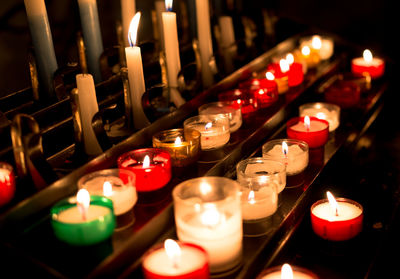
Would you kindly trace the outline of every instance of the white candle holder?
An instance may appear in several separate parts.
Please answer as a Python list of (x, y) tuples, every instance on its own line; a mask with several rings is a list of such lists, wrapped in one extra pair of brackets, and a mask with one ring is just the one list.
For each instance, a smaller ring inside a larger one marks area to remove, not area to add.
[(241, 187), (242, 218), (244, 223), (244, 234), (247, 236), (257, 236), (266, 234), (271, 226), (271, 216), (275, 213), (278, 207), (278, 193), (282, 191), (286, 184), (286, 167), (284, 163), (263, 158), (257, 157), (241, 160), (236, 166), (237, 172), (237, 179)]
[(217, 149), (224, 146), (229, 141), (230, 137), (230, 124), (229, 120), (226, 116), (218, 115), (200, 115), (191, 117), (185, 120), (183, 124), (184, 129), (195, 129), (201, 133), (200, 144), (202, 150), (208, 150)]
[(232, 133), (236, 131), (241, 127), (242, 123), (242, 118), (241, 109), (238, 105), (231, 102), (226, 102), (220, 101), (218, 102), (214, 102), (206, 104), (200, 106), (198, 110), (200, 115), (215, 115), (224, 116), (228, 117), (230, 124), (230, 132)]
[(299, 115), (300, 117), (311, 116), (318, 117), (316, 118), (327, 120), (329, 123), (329, 131), (331, 132), (335, 130), (339, 125), (340, 121), (340, 107), (337, 105), (331, 103), (317, 102), (315, 103), (308, 103), (304, 104), (299, 107)]
[[(262, 146), (262, 153), (264, 158), (278, 161), (282, 162), (286, 165), (287, 185), (286, 187), (291, 187), (298, 186), (302, 184), (304, 179), (303, 174), (304, 170), (307, 168), (309, 160), (309, 147), (307, 143), (301, 140), (293, 139), (277, 139), (269, 141)], [(283, 147), (286, 144), (288, 148), (286, 154)]]
[(238, 182), (224, 177), (200, 177), (185, 181), (176, 186), (172, 193), (174, 204), (174, 213), (177, 233), (179, 240), (196, 244), (202, 247), (208, 252), (210, 268), (211, 273), (219, 273), (232, 271), (238, 266), (241, 261), (242, 255), (242, 221), (240, 199), (240, 186)]
[[(308, 46), (313, 49), (317, 50), (321, 59), (322, 60), (326, 60), (330, 58), (333, 55), (334, 51), (334, 42), (332, 38), (325, 36), (314, 35), (312, 36), (305, 37), (301, 39), (300, 40), (300, 49), (305, 46)], [(318, 37), (320, 40), (320, 45), (318, 42), (317, 44), (313, 43), (313, 40)]]

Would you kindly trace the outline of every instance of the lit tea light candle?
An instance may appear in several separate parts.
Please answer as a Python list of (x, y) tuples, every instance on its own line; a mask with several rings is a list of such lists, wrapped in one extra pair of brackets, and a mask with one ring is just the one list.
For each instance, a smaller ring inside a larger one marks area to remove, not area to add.
[(267, 269), (265, 271), (261, 272), (259, 276), (257, 276), (257, 279), (318, 279), (318, 276), (312, 272), (304, 268), (296, 266), (292, 266), (286, 263), (281, 266), (278, 266)]
[(318, 52), (319, 55), (321, 60), (326, 60), (330, 58), (333, 54), (334, 52), (334, 40), (331, 38), (325, 36), (313, 35), (314, 36), (304, 38), (300, 40), (300, 47), (308, 46), (314, 50)]
[(51, 222), (55, 236), (62, 241), (72, 245), (82, 246), (95, 244), (103, 241), (109, 238), (112, 234), (116, 225), (115, 216), (113, 210), (113, 201), (103, 196), (90, 196), (89, 192), (85, 189), (80, 189), (75, 197), (72, 197), (61, 201), (52, 207), (51, 212), (52, 219)]
[(228, 118), (230, 123), (230, 132), (232, 133), (238, 130), (242, 124), (242, 116), (240, 107), (236, 106), (236, 107), (230, 102), (223, 102), (219, 101), (221, 102), (214, 102), (205, 104), (200, 106), (198, 110), (200, 115), (217, 115), (224, 116)]
[(288, 62), (290, 69), (289, 67), (288, 78), (288, 83), (289, 87), (291, 87), (299, 85), (303, 82), (304, 79), (303, 66), (300, 62), (295, 62), (293, 54), (289, 53), (286, 57), (286, 61)]
[(7, 204), (8, 203), (13, 199), (15, 192), (16, 188), (15, 183), (15, 178), (13, 168), (10, 164), (4, 162), (0, 162), (0, 207)]
[(153, 147), (162, 149), (166, 150), (170, 154), (173, 166), (180, 167), (186, 166), (196, 162), (199, 156), (200, 148), (200, 139), (201, 135), (199, 131), (192, 129), (173, 129), (169, 130), (162, 131), (154, 135), (152, 139)]
[(329, 122), (325, 120), (314, 117), (304, 116), (306, 117), (295, 117), (289, 120), (286, 125), (286, 131), (289, 138), (302, 140), (306, 142), (310, 148), (317, 148), (322, 146), (328, 141), (329, 135)]
[(327, 199), (320, 200), (314, 203), (311, 207), (311, 222), (313, 230), (317, 235), (325, 239), (333, 241), (341, 241), (348, 240), (356, 236), (362, 231), (363, 215), (363, 207), (358, 203), (352, 200), (344, 198), (335, 198), (328, 190), (327, 195)]
[(319, 65), (320, 61), (321, 60), (318, 52), (306, 45), (306, 46), (301, 47), (300, 52), (296, 52), (296, 55), (301, 56), (301, 58), (298, 58), (304, 60), (307, 65), (307, 69), (310, 68), (314, 68)]
[(143, 258), (142, 267), (145, 279), (176, 278), (209, 278), (208, 254), (202, 247), (191, 243), (177, 242), (171, 239), (165, 240), (163, 245), (158, 245), (146, 252)]
[(339, 125), (340, 121), (340, 107), (337, 105), (329, 103), (315, 102), (317, 103), (310, 103), (304, 104), (299, 107), (299, 113), (300, 117), (311, 116), (318, 117), (316, 118), (327, 120), (329, 123), (329, 131), (331, 132), (335, 130)]
[(251, 94), (253, 94), (255, 100), (257, 101), (256, 106), (262, 108), (268, 107), (275, 103), (279, 99), (278, 92), (278, 84), (272, 72), (267, 72), (263, 78), (253, 78), (240, 83), (239, 85), (239, 89), (246, 90)]
[(246, 89), (233, 89), (235, 90), (230, 90), (222, 92), (218, 95), (218, 99), (221, 101), (229, 101), (236, 102), (237, 106), (241, 108), (241, 112), (243, 120), (249, 119), (249, 115), (250, 117), (258, 108), (258, 102), (256, 97)]
[(181, 183), (175, 187), (172, 193), (174, 202), (174, 211), (175, 221), (178, 238), (182, 241), (193, 243), (203, 247), (207, 252), (209, 256), (209, 263), (211, 273), (226, 271), (232, 269), (240, 263), (242, 254), (242, 221), (239, 192), (240, 187), (237, 182), (227, 178), (221, 177), (201, 177), (188, 180)]
[(360, 57), (352, 59), (351, 64), (351, 68), (352, 72), (356, 75), (362, 76), (366, 73), (368, 73), (373, 79), (381, 77), (384, 73), (385, 67), (385, 63), (383, 59), (375, 57), (373, 57), (372, 53), (369, 49), (365, 49), (363, 53), (363, 57)]
[(171, 157), (167, 151), (157, 148), (144, 148), (135, 150), (125, 153), (118, 158), (117, 162), (120, 169), (126, 169), (132, 171), (136, 177), (136, 190), (139, 192), (149, 192), (160, 189), (167, 185), (171, 178)]
[(134, 206), (137, 200), (137, 195), (135, 185), (135, 177), (134, 173), (125, 169), (109, 169), (105, 170), (102, 170), (90, 173), (82, 177), (78, 181), (78, 189), (85, 189), (92, 195), (104, 196), (111, 199), (113, 202), (114, 210), (114, 214), (118, 216), (124, 214), (133, 209)]
[(202, 150), (207, 150), (219, 148), (225, 145), (229, 141), (230, 137), (230, 125), (229, 118), (216, 115), (199, 115), (186, 119), (183, 124), (184, 129), (195, 129), (201, 133), (200, 145)]
[(273, 74), (275, 82), (277, 83), (278, 89), (279, 94), (282, 94), (289, 90), (288, 78), (290, 67), (289, 62), (284, 59), (280, 59), (279, 63), (271, 63), (267, 68), (267, 70)]

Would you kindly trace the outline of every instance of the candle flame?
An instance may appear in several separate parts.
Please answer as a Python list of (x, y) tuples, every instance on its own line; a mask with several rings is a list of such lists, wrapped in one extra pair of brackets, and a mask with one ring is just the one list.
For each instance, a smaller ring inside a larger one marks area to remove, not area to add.
[(312, 48), (317, 49), (317, 50), (321, 49), (322, 46), (322, 42), (320, 36), (316, 35), (315, 34), (312, 38), (312, 42), (311, 44)]
[(274, 80), (275, 78), (275, 77), (272, 72), (269, 72), (269, 70), (266, 74), (266, 79), (270, 80)]
[(180, 137), (177, 137), (175, 141), (175, 144), (178, 145), (182, 144), (182, 141)]
[(166, 239), (164, 242), (164, 248), (166, 253), (168, 257), (173, 263), (174, 268), (177, 268), (178, 266), (178, 262), (180, 261), (181, 253), (181, 249), (178, 243), (175, 241), (171, 239)]
[(10, 171), (5, 169), (0, 169), (0, 182), (5, 183), (5, 182), (9, 182), (10, 180)]
[(173, 1), (174, 0), (165, 0), (166, 11), (170, 12), (171, 10), (172, 12)]
[(77, 194), (77, 198), (76, 196), (78, 209), (79, 210), (82, 216), (83, 220), (86, 220), (86, 214), (90, 204), (90, 196), (89, 192), (85, 189), (80, 189)]
[(286, 263), (282, 266), (281, 271), (281, 279), (291, 279), (295, 278), (293, 276), (293, 272), (291, 266), (288, 264)]
[(240, 105), (242, 101), (240, 100), (242, 99), (237, 99), (237, 104), (239, 104)]
[(131, 47), (135, 46), (137, 41), (137, 37), (139, 22), (140, 22), (141, 12), (137, 12), (133, 18), (132, 19), (129, 27), (128, 38), (129, 43)]
[(142, 167), (144, 168), (148, 168), (150, 165), (150, 158), (147, 154), (144, 158)]
[(200, 187), (200, 192), (204, 195), (205, 195), (209, 194), (212, 190), (212, 189), (211, 185), (206, 182), (201, 182)]
[(208, 122), (205, 126), (205, 128), (206, 130), (211, 128), (212, 126), (212, 122)]
[(308, 132), (310, 128), (310, 118), (309, 116), (305, 116), (304, 119), (304, 125), (307, 130)]
[(294, 57), (292, 53), (288, 53), (286, 56), (286, 60), (290, 65), (293, 64), (294, 60)]
[(327, 197), (330, 205), (332, 209), (335, 213), (336, 216), (338, 216), (338, 205), (336, 200), (334, 196), (328, 191), (327, 192)]
[(248, 197), (248, 201), (250, 204), (254, 204), (255, 202), (255, 195), (253, 190), (252, 189), (249, 193)]
[(311, 52), (310, 48), (309, 46), (305, 46), (301, 49), (301, 53), (305, 56), (309, 56)]
[(109, 181), (105, 181), (103, 184), (103, 195), (107, 197), (110, 197), (111, 196), (113, 191), (112, 190), (112, 185)]
[(288, 146), (286, 142), (284, 140), (282, 143), (282, 151), (285, 157), (287, 157), (288, 153)]
[(369, 49), (365, 49), (363, 53), (363, 58), (367, 63), (371, 63), (373, 59), (373, 57), (372, 53)]
[(219, 222), (220, 224), (221, 217), (221, 213), (219, 212), (214, 204), (204, 204), (209, 208), (206, 208), (204, 212), (201, 215), (201, 223), (207, 226), (212, 227), (216, 226)]
[(252, 81), (252, 85), (259, 86), (260, 84), (259, 80), (256, 79)]
[(290, 67), (288, 61), (285, 59), (281, 59), (279, 63), (280, 65), (281, 72), (284, 73), (288, 72)]
[(259, 95), (263, 95), (265, 92), (263, 89), (259, 89), (258, 93)]

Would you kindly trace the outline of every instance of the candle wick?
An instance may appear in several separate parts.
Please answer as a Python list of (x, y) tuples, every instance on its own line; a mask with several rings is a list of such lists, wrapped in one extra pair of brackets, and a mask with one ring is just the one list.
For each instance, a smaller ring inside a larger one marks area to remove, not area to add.
[(339, 216), (338, 213), (338, 208), (336, 208), (335, 212), (336, 210), (336, 214), (334, 215)]

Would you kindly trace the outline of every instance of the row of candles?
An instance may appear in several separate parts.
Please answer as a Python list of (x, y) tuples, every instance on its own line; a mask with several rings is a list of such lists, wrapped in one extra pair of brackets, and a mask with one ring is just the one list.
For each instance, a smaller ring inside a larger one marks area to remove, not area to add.
[[(189, 278), (194, 274), (198, 274), (200, 278), (207, 278), (209, 272), (213, 273), (226, 271), (237, 266), (241, 261), (243, 235), (261, 235), (266, 233), (264, 223), (277, 211), (279, 194), (287, 186), (290, 179), (302, 174), (308, 166), (309, 156), (309, 149), (322, 148), (328, 140), (329, 134), (339, 126), (340, 106), (328, 103), (311, 103), (302, 105), (299, 109), (299, 117), (292, 118), (286, 124), (286, 131), (288, 138), (267, 141), (262, 147), (263, 156), (243, 160), (237, 164), (237, 181), (222, 177), (205, 177), (190, 179), (179, 184), (173, 189), (174, 212), (177, 234), (179, 241), (165, 246), (180, 246), (181, 252), (170, 252), (167, 248), (161, 247), (151, 249), (143, 259), (143, 269), (148, 278), (172, 277)], [(161, 132), (153, 136), (153, 148), (145, 148), (131, 151), (121, 155), (117, 160), (118, 168), (98, 171), (86, 175), (78, 181), (78, 195), (61, 201), (51, 208), (52, 224), (56, 237), (72, 245), (92, 245), (110, 238), (116, 228), (122, 226), (120, 220), (127, 216), (131, 219), (134, 206), (143, 193), (150, 193), (155, 195), (168, 184), (172, 176), (172, 167), (182, 167), (195, 163), (201, 150), (214, 150), (222, 147), (229, 141), (230, 133), (235, 132), (242, 124), (242, 117), (246, 112), (238, 98), (234, 103), (219, 102), (207, 104), (199, 108), (199, 115), (187, 119), (183, 124), (183, 129), (174, 129)], [(363, 210), (361, 205), (354, 201), (342, 198), (335, 199), (329, 192), (328, 198), (314, 203), (310, 209), (313, 231), (322, 238), (334, 241), (348, 240), (359, 234), (362, 228)], [(15, 185), (12, 169), (8, 164), (3, 164), (1, 168), (0, 181), (1, 202), (5, 204), (9, 201), (5, 193), (12, 197)], [(264, 84), (270, 85), (274, 79), (259, 79), (259, 85)], [(278, 93), (278, 81), (274, 88)], [(254, 86), (253, 82), (247, 86)]]

